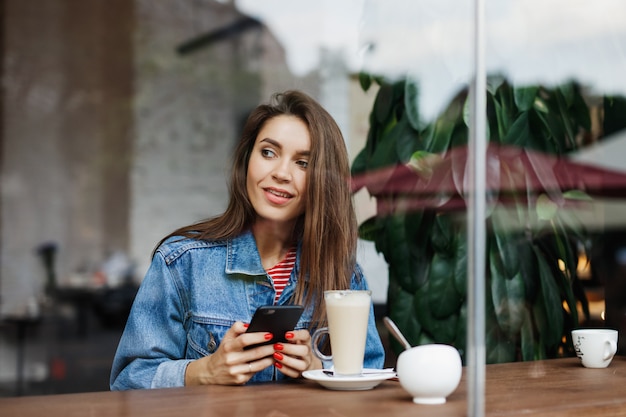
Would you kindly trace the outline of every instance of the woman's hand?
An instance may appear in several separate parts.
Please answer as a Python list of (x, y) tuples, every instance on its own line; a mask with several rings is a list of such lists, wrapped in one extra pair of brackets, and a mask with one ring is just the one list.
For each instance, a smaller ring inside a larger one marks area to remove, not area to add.
[(274, 351), (273, 345), (260, 346), (247, 350), (243, 350), (247, 346), (253, 345), (270, 340), (273, 336), (269, 333), (245, 333), (248, 326), (241, 322), (236, 322), (226, 333), (218, 349), (212, 354), (189, 363), (185, 373), (185, 385), (205, 385), (210, 384), (233, 385), (243, 385), (256, 373), (272, 365), (274, 361), (272, 355)]
[(313, 354), (311, 346), (311, 336), (308, 330), (294, 330), (296, 331), (287, 332), (285, 336), (289, 343), (277, 343), (273, 345), (275, 351), (273, 357), (275, 361), (274, 366), (282, 373), (293, 378), (297, 378), (301, 376), (303, 371), (314, 369), (322, 369), (322, 362)]

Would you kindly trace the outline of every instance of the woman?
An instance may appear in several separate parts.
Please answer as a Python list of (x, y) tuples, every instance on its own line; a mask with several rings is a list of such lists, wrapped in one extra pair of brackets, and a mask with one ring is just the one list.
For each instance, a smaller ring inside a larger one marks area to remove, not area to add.
[[(349, 187), (349, 166), (346, 149), (340, 130), (330, 115), (315, 101), (301, 92), (289, 91), (275, 96), (270, 104), (260, 105), (250, 115), (235, 153), (230, 185), (230, 200), (226, 211), (220, 216), (176, 230), (159, 244), (136, 298), (114, 360), (110, 383), (113, 390), (207, 384), (232, 384), (300, 377), (305, 370), (322, 368), (322, 364), (312, 353), (310, 332), (324, 324), (323, 291), (330, 289), (367, 289), (367, 283), (355, 260), (357, 229)], [(287, 343), (274, 343), (248, 349), (243, 348), (271, 339), (273, 335), (260, 332), (246, 333), (246, 327), (257, 307), (272, 304), (303, 304), (305, 310), (295, 330), (286, 334)], [(364, 367), (381, 368), (384, 361), (384, 353), (371, 309)]]

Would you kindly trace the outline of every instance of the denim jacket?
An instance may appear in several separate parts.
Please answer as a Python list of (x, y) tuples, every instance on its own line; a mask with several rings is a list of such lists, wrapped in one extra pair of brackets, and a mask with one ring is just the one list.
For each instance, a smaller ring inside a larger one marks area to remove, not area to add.
[[(250, 231), (226, 241), (210, 241), (171, 237), (158, 248), (137, 294), (113, 362), (110, 383), (111, 390), (183, 386), (186, 367), (189, 362), (215, 352), (228, 329), (237, 321), (249, 323), (257, 307), (274, 304), (275, 291), (271, 280), (262, 266), (254, 237)], [(374, 322), (373, 306), (370, 312), (364, 368), (382, 368), (384, 360), (384, 350)], [(276, 304), (287, 304), (294, 293), (300, 258), (298, 249), (296, 263), (288, 283)], [(249, 382), (259, 382), (288, 378), (271, 366), (255, 374)], [(358, 265), (351, 281), (351, 289), (368, 289), (366, 281)], [(295, 329), (308, 329), (312, 319), (312, 308), (307, 306)]]

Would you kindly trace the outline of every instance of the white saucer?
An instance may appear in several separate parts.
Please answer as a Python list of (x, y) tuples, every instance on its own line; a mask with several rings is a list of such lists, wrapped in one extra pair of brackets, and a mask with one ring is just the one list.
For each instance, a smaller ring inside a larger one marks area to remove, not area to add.
[[(302, 376), (307, 379), (315, 381), (326, 388), (333, 390), (368, 390), (375, 387), (385, 380), (396, 377), (396, 373), (383, 370), (368, 369), (364, 369), (364, 372), (370, 372), (359, 376), (348, 377), (340, 376), (333, 376), (325, 374), (322, 370), (315, 370), (303, 372)], [(380, 373), (373, 373), (376, 371), (380, 371)]]

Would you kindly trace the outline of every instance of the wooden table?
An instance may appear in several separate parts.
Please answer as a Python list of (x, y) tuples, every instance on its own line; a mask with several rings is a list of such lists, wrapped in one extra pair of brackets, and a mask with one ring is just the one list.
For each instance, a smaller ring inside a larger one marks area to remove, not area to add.
[[(321, 387), (314, 382), (303, 380), (282, 384), (268, 384), (240, 387), (216, 386), (57, 395), (0, 399), (0, 415), (21, 417), (146, 416), (184, 416), (203, 417), (218, 416), (257, 417), (328, 416), (332, 417), (367, 416), (465, 416), (467, 412), (467, 391), (464, 374), (461, 384), (444, 405), (416, 405), (396, 381), (387, 381), (370, 391), (332, 391)], [(577, 358), (571, 358), (533, 362), (487, 365), (486, 416), (515, 416), (519, 415), (546, 416), (603, 416), (626, 415), (626, 357), (616, 357), (607, 369), (584, 369)]]

